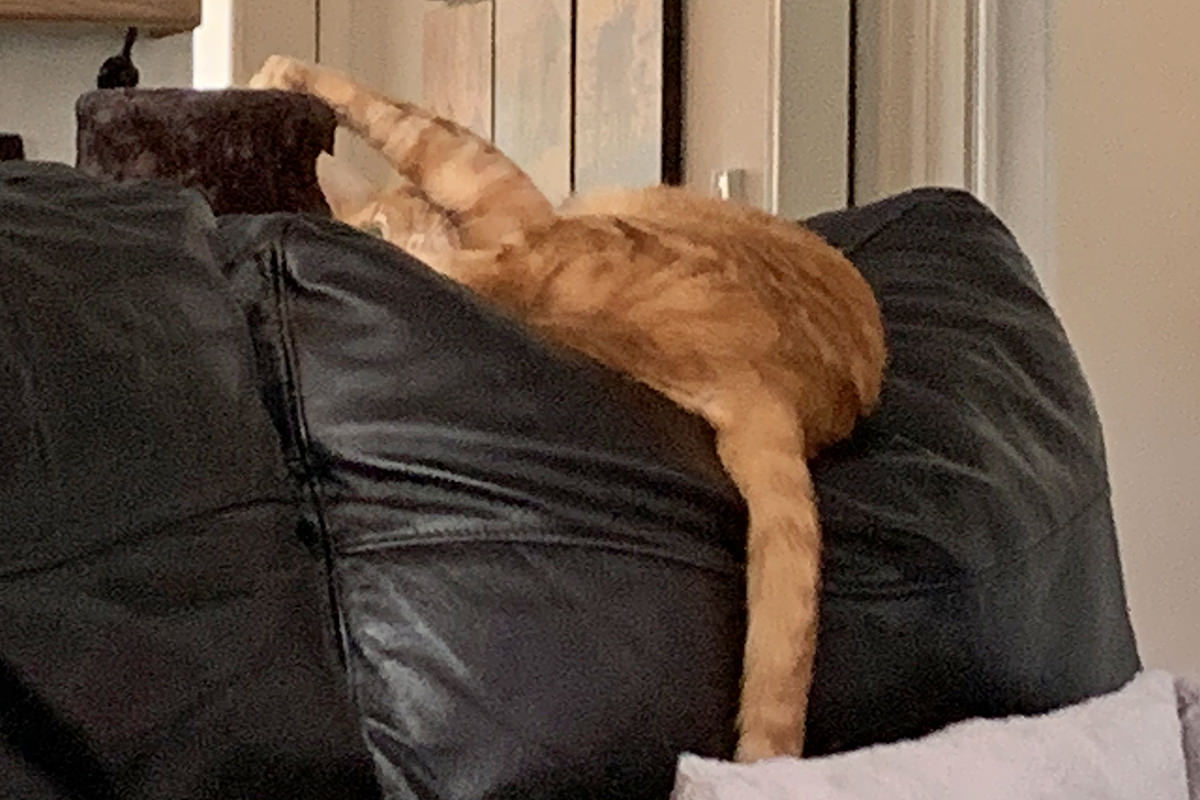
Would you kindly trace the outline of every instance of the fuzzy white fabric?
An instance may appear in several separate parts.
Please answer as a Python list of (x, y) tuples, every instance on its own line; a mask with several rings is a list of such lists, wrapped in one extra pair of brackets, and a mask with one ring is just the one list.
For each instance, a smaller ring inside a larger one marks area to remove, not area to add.
[(1190, 792), (1190, 800), (1200, 800), (1200, 679), (1179, 678), (1175, 681), (1178, 703), (1178, 710), (1183, 732), (1183, 748)]
[[(814, 759), (777, 758), (744, 766), (685, 754), (680, 760), (673, 800), (927, 800), (938, 798), (982, 800), (1046, 800), (1062, 798), (1089, 798), (1093, 800), (1200, 800), (1200, 785), (1189, 790), (1184, 750), (1190, 747), (1189, 769), (1200, 770), (1200, 687), (1183, 680), (1177, 693), (1175, 677), (1163, 671), (1144, 671), (1118, 691), (1040, 716), (966, 720), (923, 738)], [(1191, 720), (1186, 740), (1181, 721)]]

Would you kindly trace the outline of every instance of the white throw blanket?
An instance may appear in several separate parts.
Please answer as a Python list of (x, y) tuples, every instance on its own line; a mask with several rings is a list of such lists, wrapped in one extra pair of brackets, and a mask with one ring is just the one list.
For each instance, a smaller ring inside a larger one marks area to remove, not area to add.
[(807, 759), (779, 758), (746, 766), (685, 755), (680, 760), (673, 800), (930, 800), (934, 798), (985, 800), (1046, 800), (1064, 798), (1106, 800), (1200, 800), (1200, 686), (1159, 671), (1142, 672), (1119, 691), (1041, 716), (967, 720), (920, 739), (878, 746), (822, 758)]

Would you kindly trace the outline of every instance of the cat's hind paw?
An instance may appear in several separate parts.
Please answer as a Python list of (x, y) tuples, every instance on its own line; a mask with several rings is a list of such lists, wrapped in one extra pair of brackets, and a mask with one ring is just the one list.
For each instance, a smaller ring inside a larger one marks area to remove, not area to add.
[(292, 57), (280, 55), (273, 55), (268, 57), (260, 69), (248, 82), (248, 87), (254, 89), (299, 90), (303, 88), (306, 71), (306, 67), (304, 63)]
[(739, 734), (734, 759), (743, 764), (783, 756), (799, 757), (803, 751), (804, 733), (804, 718), (796, 716), (794, 708), (777, 702), (752, 703), (744, 698), (739, 721)]
[(743, 734), (739, 740), (734, 757), (735, 761), (741, 763), (752, 763), (762, 760), (786, 756), (799, 756), (799, 747), (792, 743), (781, 745), (766, 737)]

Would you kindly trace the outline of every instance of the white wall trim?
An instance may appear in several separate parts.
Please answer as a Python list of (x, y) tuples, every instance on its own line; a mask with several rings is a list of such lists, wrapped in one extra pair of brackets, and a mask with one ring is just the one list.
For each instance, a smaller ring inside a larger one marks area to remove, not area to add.
[(202, 0), (202, 22), (192, 33), (193, 87), (200, 89), (220, 89), (232, 86), (233, 80), (233, 0)]
[(768, 5), (767, 80), (767, 100), (768, 120), (765, 150), (767, 158), (764, 164), (763, 187), (764, 192), (763, 207), (772, 213), (779, 213), (780, 193), (780, 172), (782, 101), (781, 91), (782, 79), (783, 0), (770, 0)]
[(985, 64), (982, 119), (983, 133), (980, 198), (990, 205), (1010, 227), (1035, 266), (1048, 294), (1053, 298), (1055, 290), (1055, 266), (1053, 262), (1052, 191), (1054, 173), (1050, 143), (1049, 97), (1050, 93), (1050, 0), (977, 0), (985, 9), (985, 37), (991, 52)]
[(996, 181), (994, 152), (989, 151), (989, 142), (994, 141), (997, 132), (996, 107), (996, 17), (994, 4), (985, 0), (969, 0), (967, 7), (967, 114), (967, 187), (978, 197), (983, 198), (992, 194)]

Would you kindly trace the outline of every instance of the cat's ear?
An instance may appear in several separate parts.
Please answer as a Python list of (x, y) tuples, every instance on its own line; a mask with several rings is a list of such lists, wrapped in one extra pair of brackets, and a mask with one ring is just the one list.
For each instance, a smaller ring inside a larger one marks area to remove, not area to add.
[(322, 153), (317, 157), (316, 168), (318, 183), (335, 218), (344, 221), (354, 217), (378, 194), (378, 188), (367, 178), (343, 159), (339, 159), (326, 153)]

